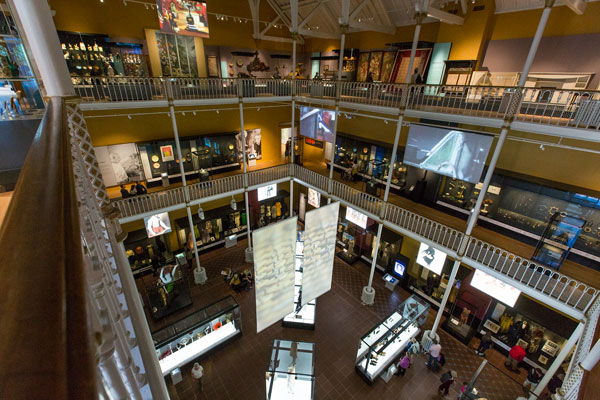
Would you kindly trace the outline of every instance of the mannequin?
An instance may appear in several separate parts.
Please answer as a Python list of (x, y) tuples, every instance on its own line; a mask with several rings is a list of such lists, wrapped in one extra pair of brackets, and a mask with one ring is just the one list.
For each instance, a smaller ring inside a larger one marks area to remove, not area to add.
[(518, 339), (520, 339), (529, 336), (529, 326), (527, 321), (523, 321), (519, 320), (510, 328), (509, 333), (509, 337), (510, 345), (513, 346), (517, 343)]

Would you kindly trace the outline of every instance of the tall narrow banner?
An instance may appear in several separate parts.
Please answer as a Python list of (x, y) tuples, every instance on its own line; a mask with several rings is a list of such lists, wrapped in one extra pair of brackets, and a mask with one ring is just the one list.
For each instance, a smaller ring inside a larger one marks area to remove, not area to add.
[(307, 212), (305, 220), (304, 261), (302, 283), (302, 306), (313, 300), (331, 289), (332, 276), (336, 242), (336, 238), (339, 209), (339, 201), (332, 204)]
[(257, 230), (253, 232), (254, 248), (255, 283), (257, 332), (260, 332), (294, 311), (295, 261), (297, 217), (293, 217)]

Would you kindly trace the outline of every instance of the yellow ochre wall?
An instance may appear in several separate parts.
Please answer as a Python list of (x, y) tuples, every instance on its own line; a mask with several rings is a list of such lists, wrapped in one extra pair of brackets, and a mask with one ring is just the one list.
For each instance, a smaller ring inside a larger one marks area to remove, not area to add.
[[(166, 113), (166, 109), (144, 109), (143, 112), (163, 112), (163, 114), (137, 116), (131, 111), (131, 119), (127, 119), (128, 111), (122, 110), (108, 111), (108, 115), (123, 115), (118, 117), (86, 118), (91, 138), (94, 146), (101, 146), (115, 144), (173, 138), (173, 131), (170, 117)], [(262, 159), (257, 161), (256, 165), (281, 162), (280, 144), (281, 138), (280, 123), (291, 120), (291, 106), (271, 107), (263, 104), (261, 110), (244, 108), (244, 125), (245, 129), (261, 128), (262, 146)], [(200, 110), (202, 107), (184, 108), (177, 108), (178, 111), (187, 111), (185, 117), (180, 113), (176, 114), (178, 130), (180, 137), (227, 132), (236, 132), (240, 130), (240, 117), (239, 110), (236, 106), (222, 107), (219, 114), (214, 111), (197, 112), (195, 117), (192, 113), (191, 109)], [(86, 112), (86, 116), (99, 115), (99, 112)]]

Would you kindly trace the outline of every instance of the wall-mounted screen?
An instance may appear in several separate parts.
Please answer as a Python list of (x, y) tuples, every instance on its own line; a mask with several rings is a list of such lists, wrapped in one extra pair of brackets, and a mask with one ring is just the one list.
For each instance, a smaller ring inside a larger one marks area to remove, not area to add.
[(521, 292), (517, 289), (479, 270), (476, 270), (471, 281), (471, 286), (495, 298), (508, 306), (513, 307), (519, 297)]
[(162, 235), (166, 233), (171, 232), (171, 225), (167, 211), (163, 213), (157, 214), (144, 218), (144, 225), (145, 225), (148, 237), (150, 238)]
[(416, 263), (426, 268), (439, 275), (441, 274), (447, 255), (443, 252), (432, 247), (425, 243), (421, 243), (420, 246)]
[(429, 170), (441, 174), (473, 183), (479, 182), (492, 142), (493, 136), (462, 131), (450, 128), (440, 128), (415, 124), (411, 124), (409, 131), (403, 162), (416, 167)]
[(272, 185), (265, 186), (257, 189), (258, 199), (258, 201), (262, 201), (276, 196), (277, 194), (277, 184), (270, 184)]
[(304, 107), (300, 107), (300, 135), (327, 142), (333, 142), (333, 134), (335, 119), (335, 113), (333, 110), (321, 109), (302, 106)]
[(359, 226), (364, 229), (366, 228), (367, 222), (367, 216), (349, 207), (346, 207), (346, 214), (345, 218), (349, 221)]
[(320, 208), (320, 203), (321, 193), (317, 192), (316, 190), (309, 188), (308, 189), (308, 204), (316, 208)]
[(161, 31), (168, 33), (173, 33), (186, 36), (196, 36), (208, 39), (209, 35), (206, 1), (184, 0), (156, 0), (158, 11), (159, 22)]

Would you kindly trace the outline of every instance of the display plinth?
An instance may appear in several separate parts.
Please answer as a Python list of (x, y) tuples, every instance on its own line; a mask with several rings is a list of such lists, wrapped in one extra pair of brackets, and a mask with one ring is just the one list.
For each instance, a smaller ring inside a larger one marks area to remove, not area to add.
[(374, 288), (368, 286), (364, 286), (362, 291), (361, 300), (363, 304), (370, 305), (374, 304), (375, 292)]
[(196, 284), (202, 284), (202, 285), (206, 283), (207, 279), (206, 271), (204, 267), (197, 267), (194, 271), (194, 280)]
[(253, 250), (252, 248), (249, 248), (245, 249), (245, 261), (248, 263), (252, 263), (253, 261)]
[(266, 400), (312, 400), (314, 396), (315, 377), (314, 370), (314, 343), (296, 342), (275, 339), (271, 353), (271, 359), (265, 375), (266, 379)]
[(419, 326), (425, 323), (430, 305), (423, 300), (414, 295), (405, 301), (391, 314), (384, 320), (373, 328), (366, 335), (361, 338), (354, 368), (367, 383), (372, 384), (376, 378), (386, 371), (405, 349), (411, 339), (417, 336), (420, 331)]
[(295, 284), (294, 303), (294, 311), (283, 318), (282, 325), (286, 327), (314, 330), (315, 328), (316, 306), (316, 299), (309, 302), (303, 306), (301, 306), (302, 293), (303, 259), (304, 250), (303, 231), (297, 233), (299, 239), (296, 244)]

